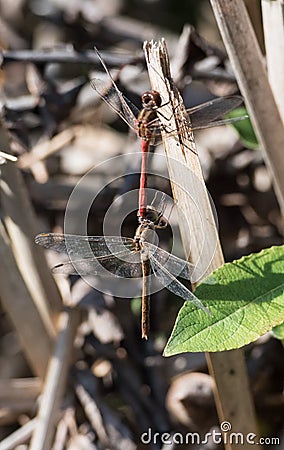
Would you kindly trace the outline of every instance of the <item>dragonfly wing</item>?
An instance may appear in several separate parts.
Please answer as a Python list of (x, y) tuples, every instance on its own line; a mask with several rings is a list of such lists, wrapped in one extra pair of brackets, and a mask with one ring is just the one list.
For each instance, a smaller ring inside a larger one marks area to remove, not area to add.
[(133, 251), (135, 247), (132, 239), (118, 236), (82, 236), (65, 234), (67, 235), (52, 233), (43, 233), (36, 236), (35, 241), (38, 244), (46, 248), (51, 249), (59, 253), (62, 253), (71, 256), (75, 255), (77, 259), (82, 258), (99, 257), (127, 250), (129, 252)]
[(249, 117), (248, 115), (242, 115), (244, 116), (233, 117), (225, 119), (218, 120), (211, 122), (210, 122), (205, 125), (201, 126), (191, 127), (191, 130), (194, 131), (204, 129), (206, 129), (219, 126), (228, 125), (250, 118)]
[(89, 82), (93, 88), (98, 94), (122, 119), (132, 128), (136, 131), (136, 118), (139, 112), (139, 110), (129, 101), (131, 100), (126, 99), (118, 88), (109, 70), (103, 60), (99, 52), (96, 47), (94, 48), (101, 63), (109, 79), (109, 83), (106, 83), (99, 79), (94, 79)]
[(141, 270), (140, 253), (136, 251), (134, 244), (132, 239), (116, 236), (109, 236), (105, 237), (99, 236), (89, 236), (65, 235), (52, 233), (36, 235), (35, 242), (38, 244), (63, 254), (68, 255), (71, 260), (70, 262), (59, 264), (53, 268), (53, 271), (59, 273), (72, 274), (110, 276), (114, 275), (118, 277), (138, 278), (142, 276)]
[(95, 78), (89, 81), (93, 89), (96, 91), (103, 101), (104, 101), (130, 126), (136, 133), (136, 118), (133, 111), (135, 110), (139, 111), (128, 99), (126, 102), (126, 99), (116, 86), (110, 86), (103, 81)]
[(176, 277), (180, 277), (188, 280), (192, 280), (192, 276), (194, 273), (194, 278), (196, 279), (200, 278), (198, 268), (192, 264), (176, 256), (171, 254), (157, 246), (148, 242), (143, 243), (148, 249), (149, 253), (153, 255), (157, 261)]
[(75, 260), (72, 262), (67, 262), (58, 264), (52, 268), (52, 272), (55, 273), (70, 275), (91, 275), (95, 276), (97, 275), (101, 276), (105, 276), (106, 270), (102, 267), (100, 267), (95, 259), (89, 259), (87, 258), (82, 260)]
[(197, 307), (203, 310), (207, 313), (209, 313), (209, 311), (195, 295), (174, 277), (155, 257), (156, 256), (150, 255), (150, 263), (154, 274), (164, 287), (165, 287), (176, 295), (184, 299), (184, 300), (193, 302)]
[(194, 107), (187, 110), (187, 112), (190, 116), (191, 123), (191, 127), (194, 131), (195, 129), (208, 128), (214, 126), (221, 125), (224, 123), (230, 123), (235, 120), (227, 119), (225, 122), (221, 121), (216, 121), (229, 112), (240, 106), (243, 101), (242, 96), (227, 96), (225, 97), (221, 97)]
[(117, 255), (111, 255), (95, 258), (73, 259), (69, 262), (56, 265), (52, 270), (55, 273), (61, 273), (71, 275), (71, 274), (88, 275), (105, 277), (106, 278), (116, 276), (114, 277), (133, 278), (141, 278), (142, 276), (141, 264), (139, 252), (133, 251), (134, 252), (125, 251), (115, 254)]
[[(186, 119), (185, 122), (185, 128), (191, 131), (203, 129), (235, 123), (248, 118), (248, 115), (223, 119), (219, 119), (227, 113), (233, 110), (241, 104), (243, 100), (241, 96), (228, 96), (226, 97), (218, 98), (189, 109), (187, 111), (190, 117), (190, 126)], [(155, 129), (155, 134), (159, 141), (162, 128), (158, 119), (148, 126), (149, 129), (153, 128), (153, 137), (154, 135), (154, 127)], [(163, 137), (167, 138), (178, 134), (178, 130), (173, 130), (165, 126), (163, 128), (165, 132)], [(181, 135), (185, 133), (183, 127), (180, 131)]]

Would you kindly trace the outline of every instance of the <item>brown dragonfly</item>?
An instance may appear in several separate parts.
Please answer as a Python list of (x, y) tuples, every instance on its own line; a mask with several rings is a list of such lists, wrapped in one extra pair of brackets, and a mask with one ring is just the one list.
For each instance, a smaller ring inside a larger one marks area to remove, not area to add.
[(151, 206), (147, 206), (145, 218), (140, 218), (140, 223), (133, 238), (117, 236), (79, 236), (75, 235), (47, 233), (39, 234), (35, 239), (36, 243), (45, 247), (70, 256), (70, 261), (56, 265), (52, 270), (57, 273), (88, 275), (107, 277), (142, 278), (142, 315), (141, 319), (142, 337), (147, 339), (149, 331), (150, 289), (150, 283), (152, 273), (164, 287), (183, 299), (191, 301), (195, 305), (209, 314), (209, 311), (196, 296), (177, 279), (177, 276), (190, 281), (194, 272), (196, 275), (196, 267), (192, 264), (171, 254), (155, 245), (156, 235), (155, 230), (166, 227), (168, 223), (163, 214)]
[[(132, 104), (130, 100), (125, 97), (119, 89), (97, 49), (95, 48), (99, 59), (107, 75), (107, 81), (103, 81), (99, 79), (92, 79), (90, 82), (92, 87), (98, 94), (128, 125), (141, 139), (141, 148), (142, 152), (138, 217), (145, 217), (147, 201), (146, 193), (147, 179), (147, 158), (150, 146), (160, 141), (162, 127), (159, 118), (159, 109), (163, 103), (159, 92), (155, 91), (147, 91), (142, 96), (142, 109), (140, 110)], [(238, 107), (243, 101), (242, 97), (238, 96), (227, 96), (221, 98), (215, 99), (186, 110), (191, 119), (188, 128), (192, 131), (232, 123), (246, 118), (247, 116), (238, 117), (226, 119), (220, 119), (222, 116)], [(178, 133), (174, 130), (165, 130), (169, 136)]]

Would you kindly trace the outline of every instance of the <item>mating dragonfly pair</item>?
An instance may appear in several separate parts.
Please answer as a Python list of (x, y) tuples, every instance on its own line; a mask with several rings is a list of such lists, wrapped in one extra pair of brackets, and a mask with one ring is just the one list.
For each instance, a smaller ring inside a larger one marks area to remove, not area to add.
[[(149, 331), (150, 274), (153, 273), (163, 286), (184, 300), (192, 301), (194, 305), (208, 313), (209, 311), (196, 296), (179, 281), (177, 277), (192, 281), (192, 275), (197, 272), (195, 266), (169, 253), (155, 245), (155, 230), (167, 227), (167, 222), (163, 215), (163, 206), (157, 209), (146, 204), (147, 155), (149, 144), (161, 134), (161, 127), (158, 116), (158, 112), (162, 102), (159, 93), (153, 91), (144, 93), (142, 97), (143, 108), (140, 112), (121, 93), (98, 52), (98, 56), (108, 76), (108, 83), (103, 83), (99, 80), (92, 80), (91, 85), (105, 102), (135, 131), (142, 141), (142, 160), (138, 215), (140, 223), (133, 238), (117, 236), (84, 236), (57, 234), (51, 233), (38, 235), (35, 239), (36, 243), (45, 247), (70, 256), (70, 262), (59, 264), (53, 268), (53, 272), (69, 274), (93, 275), (103, 277), (113, 276), (126, 278), (142, 278), (142, 337), (147, 338)], [(243, 98), (236, 96), (231, 96), (214, 100), (188, 110), (191, 122), (188, 126), (190, 130), (205, 128), (230, 123), (237, 119), (230, 119), (220, 120), (221, 116), (234, 109), (241, 104)]]

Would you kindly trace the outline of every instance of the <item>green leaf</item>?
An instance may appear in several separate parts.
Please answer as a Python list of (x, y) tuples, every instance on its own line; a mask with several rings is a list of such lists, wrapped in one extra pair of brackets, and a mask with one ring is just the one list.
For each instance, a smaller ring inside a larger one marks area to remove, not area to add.
[[(241, 140), (245, 147), (252, 149), (256, 149), (259, 148), (259, 144), (255, 135), (251, 122), (249, 118), (236, 122), (232, 124), (239, 134)], [(243, 116), (247, 114), (247, 112), (245, 108), (238, 108), (226, 115), (230, 118), (239, 117)]]
[(278, 339), (283, 341), (284, 339), (284, 323), (281, 323), (283, 324), (278, 325), (272, 329), (272, 330), (274, 337)]
[(241, 347), (255, 340), (266, 332), (284, 321), (284, 245), (263, 250), (259, 253), (249, 255), (231, 263), (224, 264), (221, 268), (215, 271), (196, 288), (195, 294), (212, 311), (210, 315), (192, 305), (189, 301), (184, 304), (179, 313), (173, 330), (164, 352), (165, 356), (174, 355), (183, 352), (195, 352), (206, 351), (211, 352), (228, 350)]

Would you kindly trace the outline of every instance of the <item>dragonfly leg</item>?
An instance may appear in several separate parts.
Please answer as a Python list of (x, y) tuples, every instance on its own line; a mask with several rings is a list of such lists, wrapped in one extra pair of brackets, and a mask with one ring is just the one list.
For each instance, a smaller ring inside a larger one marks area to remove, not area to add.
[[(162, 113), (158, 108), (157, 110), (157, 114), (158, 114), (165, 119), (165, 120), (170, 121), (173, 116), (173, 113), (171, 113), (170, 117), (168, 117)], [(166, 103), (161, 106), (164, 106), (168, 104), (169, 102)]]

